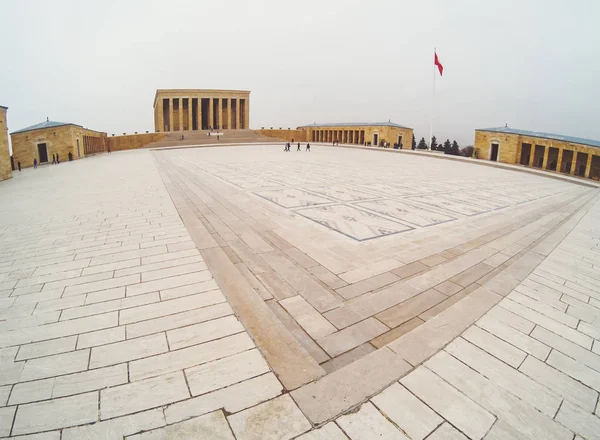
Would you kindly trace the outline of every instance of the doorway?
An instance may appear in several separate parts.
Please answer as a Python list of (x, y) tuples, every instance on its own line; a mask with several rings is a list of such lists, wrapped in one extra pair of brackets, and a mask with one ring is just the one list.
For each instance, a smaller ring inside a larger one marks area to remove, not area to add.
[(497, 144), (491, 144), (491, 149), (490, 160), (493, 161), (498, 161), (498, 157), (499, 145)]
[(379, 138), (378, 133), (374, 133), (373, 136), (373, 146), (378, 146), (379, 142)]
[(38, 149), (39, 162), (42, 163), (47, 163), (48, 161), (48, 156), (47, 147), (46, 143), (41, 143), (37, 145)]
[(79, 139), (77, 139), (77, 150), (78, 158), (80, 158), (80, 146)]
[(397, 146), (398, 144), (398, 149), (402, 149), (403, 148), (402, 143), (402, 139), (403, 139), (401, 135), (398, 135)]
[(520, 164), (523, 165), (528, 166), (529, 164), (531, 152), (531, 144), (522, 143), (521, 152)]

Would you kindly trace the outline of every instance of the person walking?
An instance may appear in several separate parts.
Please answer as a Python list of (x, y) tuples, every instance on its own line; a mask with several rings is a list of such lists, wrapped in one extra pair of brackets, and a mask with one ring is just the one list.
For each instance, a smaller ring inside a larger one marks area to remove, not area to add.
[(301, 147), (299, 142), (298, 141), (297, 147), (297, 151), (301, 151)]
[(19, 173), (21, 170), (21, 162), (19, 161), (17, 163)]
[(52, 164), (56, 164), (56, 161), (55, 154), (52, 154)]
[(310, 145), (311, 144), (307, 143), (306, 150), (308, 152), (310, 152)]
[(34, 158), (33, 165), (34, 165), (34, 169), (38, 168), (37, 167), (38, 161), (37, 163), (37, 158)]
[(59, 159), (59, 155), (60, 154), (56, 153), (56, 163), (58, 164), (60, 163)]

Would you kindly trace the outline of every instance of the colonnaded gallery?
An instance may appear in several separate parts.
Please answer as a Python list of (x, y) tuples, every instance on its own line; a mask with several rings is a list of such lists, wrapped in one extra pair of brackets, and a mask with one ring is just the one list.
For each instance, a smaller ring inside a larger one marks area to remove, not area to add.
[[(60, 157), (62, 161), (78, 159), (103, 152), (184, 143), (190, 145), (220, 142), (264, 142), (270, 139), (282, 141), (333, 143), (371, 147), (391, 147), (402, 150), (411, 150), (414, 133), (412, 128), (392, 122), (348, 122), (314, 123), (286, 129), (273, 127), (250, 130), (250, 90), (199, 89), (157, 89), (153, 100), (154, 132), (113, 134), (86, 128), (74, 122), (43, 121), (10, 133), (12, 144), (12, 158), (8, 155), (7, 108), (0, 105), (0, 180), (10, 178), (20, 162), (22, 168), (33, 166), (34, 158), (40, 164), (49, 163), (54, 155)], [(474, 147), (477, 159), (500, 162), (600, 180), (600, 141), (547, 133), (501, 127), (475, 130)], [(215, 129), (223, 133), (219, 138), (209, 136)]]

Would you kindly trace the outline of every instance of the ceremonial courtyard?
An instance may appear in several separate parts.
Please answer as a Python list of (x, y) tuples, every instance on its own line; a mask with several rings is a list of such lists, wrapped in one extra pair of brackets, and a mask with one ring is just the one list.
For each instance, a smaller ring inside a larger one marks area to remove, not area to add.
[(316, 143), (284, 153), (282, 141), (261, 144), (171, 147), (117, 152), (16, 172), (0, 188), (0, 436), (26, 440), (117, 439), (359, 440), (368, 439), (600, 439), (600, 242), (598, 188), (594, 181), (466, 159), (447, 159), (431, 153), (328, 146)]

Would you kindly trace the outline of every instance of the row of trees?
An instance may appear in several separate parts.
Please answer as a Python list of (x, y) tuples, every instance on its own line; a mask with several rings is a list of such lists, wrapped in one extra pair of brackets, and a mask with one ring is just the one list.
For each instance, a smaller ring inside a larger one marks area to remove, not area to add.
[[(436, 137), (432, 135), (431, 146), (431, 150), (438, 151), (443, 151), (445, 154), (470, 157), (473, 155), (473, 146), (468, 146), (461, 149), (459, 145), (455, 139), (452, 143), (448, 138), (443, 144), (438, 144)], [(424, 150), (429, 148), (423, 136), (417, 145), (415, 137), (413, 134), (412, 145), (412, 149), (420, 149)]]

